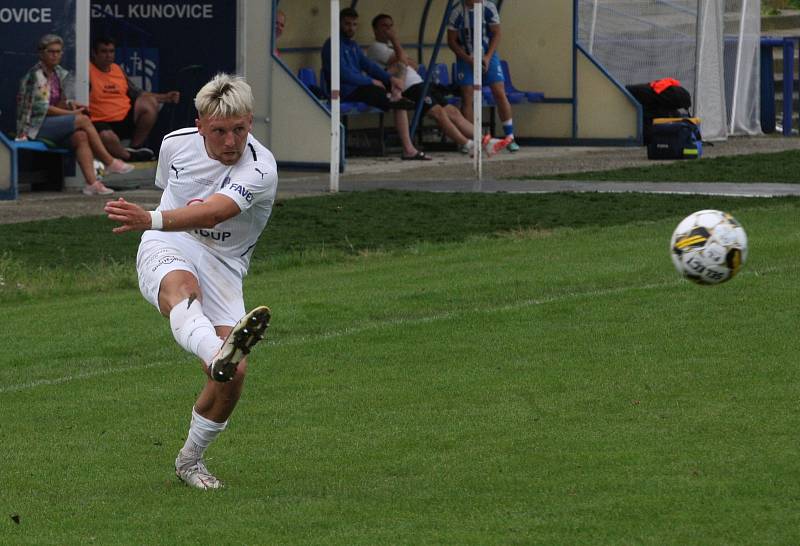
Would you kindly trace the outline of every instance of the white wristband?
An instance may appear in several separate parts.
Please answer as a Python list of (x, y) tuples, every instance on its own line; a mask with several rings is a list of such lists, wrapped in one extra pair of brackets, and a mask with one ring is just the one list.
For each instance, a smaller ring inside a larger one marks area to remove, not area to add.
[(149, 229), (156, 230), (161, 230), (163, 227), (163, 219), (161, 211), (149, 211), (151, 218), (151, 228)]

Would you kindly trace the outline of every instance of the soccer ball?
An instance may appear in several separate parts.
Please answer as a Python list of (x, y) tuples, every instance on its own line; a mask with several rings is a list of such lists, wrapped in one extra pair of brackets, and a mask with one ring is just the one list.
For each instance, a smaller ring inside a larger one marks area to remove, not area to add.
[(730, 214), (716, 210), (701, 210), (690, 215), (680, 222), (673, 233), (670, 245), (672, 261), (679, 273), (693, 282), (704, 285), (710, 285), (722, 283), (734, 277), (745, 262), (748, 254), (747, 237), (743, 228)]
[(94, 158), (93, 162), (93, 166), (95, 173), (96, 179), (101, 182), (105, 173), (105, 165), (100, 161)]

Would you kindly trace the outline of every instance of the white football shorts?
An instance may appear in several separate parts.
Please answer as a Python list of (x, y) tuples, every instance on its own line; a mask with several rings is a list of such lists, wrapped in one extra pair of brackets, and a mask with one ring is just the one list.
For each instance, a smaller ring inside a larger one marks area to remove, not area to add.
[(214, 326), (234, 326), (245, 313), (242, 289), (242, 279), (240, 275), (211, 253), (206, 247), (189, 236), (178, 232), (149, 233), (140, 244), (137, 256), (137, 271), (140, 290), (146, 300), (159, 309), (158, 299), (161, 282), (168, 273), (178, 270), (188, 271), (198, 279), (200, 288), (203, 311)]

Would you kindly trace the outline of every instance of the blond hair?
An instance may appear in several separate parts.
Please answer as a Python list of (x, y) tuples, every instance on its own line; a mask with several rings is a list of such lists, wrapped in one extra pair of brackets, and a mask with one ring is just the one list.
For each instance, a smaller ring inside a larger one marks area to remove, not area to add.
[(194, 100), (196, 108), (200, 117), (227, 118), (252, 114), (254, 101), (251, 88), (244, 78), (223, 73), (218, 73), (200, 89)]
[(41, 37), (37, 45), (37, 51), (43, 51), (49, 46), (54, 43), (57, 43), (63, 47), (64, 47), (64, 42), (62, 38), (58, 35), (54, 34), (46, 34)]

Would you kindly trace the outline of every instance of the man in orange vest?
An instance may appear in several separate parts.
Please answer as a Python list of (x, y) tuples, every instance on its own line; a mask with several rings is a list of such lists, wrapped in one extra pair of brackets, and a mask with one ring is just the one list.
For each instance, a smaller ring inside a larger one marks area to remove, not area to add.
[[(154, 151), (142, 146), (156, 122), (159, 110), (159, 103), (178, 103), (180, 98), (179, 92), (153, 93), (144, 91), (134, 84), (120, 66), (114, 62), (115, 56), (115, 41), (107, 36), (94, 39), (92, 45), (90, 71), (90, 91), (89, 104), (90, 116), (105, 146), (113, 156), (126, 161), (148, 161), (154, 159)], [(130, 145), (126, 148), (121, 144), (120, 139), (130, 139)]]

